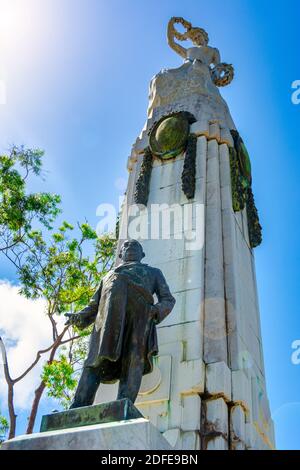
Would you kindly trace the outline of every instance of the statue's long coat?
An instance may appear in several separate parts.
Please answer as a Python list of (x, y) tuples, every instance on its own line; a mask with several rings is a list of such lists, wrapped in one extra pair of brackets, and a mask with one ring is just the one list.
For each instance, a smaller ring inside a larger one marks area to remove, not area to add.
[[(93, 331), (91, 335), (89, 351), (84, 367), (101, 367), (101, 382), (112, 383), (119, 379), (122, 366), (122, 361), (126, 360), (128, 353), (132, 351), (144, 359), (144, 374), (151, 372), (152, 368), (152, 358), (158, 351), (156, 328), (155, 324), (160, 322), (170, 313), (176, 301), (171, 294), (165, 279), (161, 271), (146, 264), (136, 263), (125, 263), (111, 271), (105, 276), (90, 303), (80, 314), (81, 327), (85, 327), (95, 322)], [(150, 310), (154, 303), (153, 294), (156, 294), (158, 301), (155, 305), (157, 312), (155, 322), (150, 315)]]

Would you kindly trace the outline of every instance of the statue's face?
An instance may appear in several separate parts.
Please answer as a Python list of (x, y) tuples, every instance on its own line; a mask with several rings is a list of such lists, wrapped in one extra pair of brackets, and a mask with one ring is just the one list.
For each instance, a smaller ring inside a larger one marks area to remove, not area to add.
[(195, 45), (198, 46), (205, 46), (208, 44), (208, 40), (200, 29), (194, 28), (195, 29), (191, 29), (189, 33), (190, 38)]
[(134, 240), (126, 240), (123, 244), (121, 249), (120, 256), (124, 262), (141, 261), (141, 260), (144, 256), (143, 250), (142, 247), (138, 241)]

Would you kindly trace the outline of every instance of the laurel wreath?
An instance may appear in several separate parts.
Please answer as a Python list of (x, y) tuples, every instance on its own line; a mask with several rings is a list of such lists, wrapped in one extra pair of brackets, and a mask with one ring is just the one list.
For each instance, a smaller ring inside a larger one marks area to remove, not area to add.
[(225, 86), (229, 84), (230, 84), (234, 77), (234, 69), (232, 65), (230, 64), (224, 63), (220, 63), (215, 66), (211, 71), (211, 76), (213, 81), (216, 86), (221, 87)]
[[(184, 41), (188, 39), (189, 39), (188, 33), (192, 28), (192, 24), (189, 22), (180, 17), (174, 17), (172, 20), (172, 31), (175, 38), (181, 41)], [(181, 33), (175, 29), (174, 24), (182, 24), (185, 29), (186, 27), (186, 31), (185, 33)]]

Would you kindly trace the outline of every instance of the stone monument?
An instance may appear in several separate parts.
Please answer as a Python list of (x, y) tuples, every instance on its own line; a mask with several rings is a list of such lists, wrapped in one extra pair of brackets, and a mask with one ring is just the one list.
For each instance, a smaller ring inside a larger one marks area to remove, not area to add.
[[(176, 302), (173, 312), (157, 327), (159, 352), (153, 372), (144, 377), (135, 405), (159, 430), (176, 449), (274, 449), (275, 442), (266, 389), (257, 289), (255, 275), (254, 248), (261, 243), (261, 228), (251, 186), (252, 180), (250, 157), (218, 87), (229, 85), (234, 76), (234, 67), (221, 61), (218, 49), (208, 46), (208, 34), (203, 29), (194, 27), (182, 18), (171, 18), (167, 33), (169, 45), (185, 60), (177, 69), (164, 69), (151, 79), (147, 122), (133, 147), (128, 161), (129, 179), (120, 225), (120, 239), (134, 236), (138, 239), (137, 228), (146, 254), (145, 261), (163, 270)], [(99, 394), (95, 401), (102, 401), (105, 394), (108, 400), (117, 393), (116, 386), (107, 386), (107, 390)], [(190, 39), (194, 46), (186, 49), (178, 42)], [(185, 27), (185, 33), (179, 33), (175, 26), (179, 23)]]
[[(262, 242), (261, 229), (252, 191), (251, 163), (246, 147), (234, 124), (227, 105), (217, 88), (229, 85), (235, 75), (232, 65), (222, 62), (218, 49), (210, 47), (207, 33), (182, 18), (173, 18), (169, 21), (167, 34), (169, 46), (184, 59), (184, 63), (175, 69), (164, 69), (151, 80), (147, 122), (135, 143), (128, 161), (129, 179), (119, 225), (119, 250), (122, 254), (125, 239), (140, 240), (146, 255), (145, 261), (163, 272), (173, 295), (168, 292), (168, 316), (163, 314), (156, 326), (159, 353), (153, 359), (151, 372), (143, 377), (139, 366), (137, 375), (138, 391), (131, 387), (128, 375), (115, 374), (124, 384), (101, 384), (92, 407), (75, 408), (92, 402), (101, 378), (98, 373), (98, 383), (84, 372), (72, 410), (65, 416), (59, 413), (42, 419), (42, 433), (24, 438), (18, 438), (5, 444), (4, 448), (74, 448), (215, 450), (273, 449), (275, 445), (274, 430), (267, 399), (253, 249)], [(180, 42), (191, 40), (194, 47), (184, 48)], [(175, 24), (181, 24), (186, 31), (180, 34)], [(154, 307), (152, 320), (157, 319), (158, 311)], [(85, 385), (85, 380), (93, 382), (91, 388)], [(135, 399), (135, 407), (126, 398)], [(156, 288), (151, 294), (160, 294)], [(177, 303), (172, 311), (174, 297)]]

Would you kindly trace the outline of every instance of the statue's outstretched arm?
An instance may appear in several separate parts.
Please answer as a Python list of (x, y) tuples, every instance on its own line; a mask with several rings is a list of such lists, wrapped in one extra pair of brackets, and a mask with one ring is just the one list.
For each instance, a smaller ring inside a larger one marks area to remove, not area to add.
[(93, 324), (96, 318), (98, 311), (99, 302), (101, 297), (102, 282), (99, 287), (93, 296), (88, 305), (84, 309), (77, 313), (73, 314), (66, 314), (69, 318), (68, 324), (72, 324), (76, 325), (79, 329), (83, 329)]
[(175, 36), (175, 32), (174, 23), (179, 22), (186, 21), (181, 18), (174, 17), (172, 18), (171, 18), (168, 24), (167, 34), (168, 44), (170, 47), (184, 59), (188, 58), (187, 57), (187, 52), (186, 48), (175, 42), (174, 38)]
[(98, 312), (98, 308), (101, 296), (102, 285), (102, 281), (99, 287), (93, 296), (88, 305), (88, 306), (83, 309), (80, 313), (81, 322), (84, 328), (92, 324), (95, 320)]

